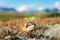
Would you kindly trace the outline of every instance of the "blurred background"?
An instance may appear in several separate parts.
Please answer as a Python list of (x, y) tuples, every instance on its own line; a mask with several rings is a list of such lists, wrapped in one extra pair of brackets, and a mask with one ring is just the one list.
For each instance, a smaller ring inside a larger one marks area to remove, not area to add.
[[(7, 37), (7, 39), (10, 38), (13, 38), (15, 40), (15, 37), (18, 36), (20, 36), (17, 38), (19, 38), (23, 35), (25, 37), (30, 38), (34, 37), (32, 38), (41, 38), (41, 40), (45, 39), (45, 40), (49, 39), (48, 40), (60, 40), (60, 32), (59, 34), (60, 30), (60, 0), (0, 0), (0, 39), (2, 40), (2, 39)], [(41, 37), (41, 34), (45, 33), (43, 34), (46, 34)], [(58, 35), (57, 38), (56, 37), (55, 39), (56, 35)], [(51, 35), (51, 39), (48, 38), (50, 37)], [(49, 37), (45, 36), (48, 35)], [(35, 30), (36, 27), (37, 30)], [(22, 33), (19, 32), (23, 31), (22, 32)], [(47, 39), (44, 38), (48, 37), (47, 38)], [(46, 28), (46, 32), (45, 30)], [(9, 39), (11, 40), (13, 39)], [(56, 25), (57, 24), (59, 25)], [(55, 30), (52, 30), (53, 29)], [(34, 31), (31, 31), (32, 30)], [(52, 35), (53, 34), (55, 35)]]

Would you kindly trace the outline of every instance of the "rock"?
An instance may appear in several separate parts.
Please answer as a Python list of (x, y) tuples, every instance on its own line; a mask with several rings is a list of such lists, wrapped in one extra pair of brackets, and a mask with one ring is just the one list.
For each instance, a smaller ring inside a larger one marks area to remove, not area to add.
[(4, 40), (5, 39), (6, 40), (10, 40), (11, 36), (5, 36)]
[(43, 36), (49, 36), (49, 38), (52, 38), (53, 36), (56, 37), (60, 37), (60, 25), (56, 24), (57, 25), (54, 25), (46, 30), (45, 31), (43, 34), (45, 35)]

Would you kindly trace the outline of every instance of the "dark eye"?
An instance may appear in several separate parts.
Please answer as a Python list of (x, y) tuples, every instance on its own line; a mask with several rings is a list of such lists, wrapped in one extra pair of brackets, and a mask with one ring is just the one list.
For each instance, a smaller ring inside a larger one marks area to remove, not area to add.
[(26, 26), (27, 28), (32, 25), (28, 24)]
[(28, 28), (28, 25), (25, 26)]

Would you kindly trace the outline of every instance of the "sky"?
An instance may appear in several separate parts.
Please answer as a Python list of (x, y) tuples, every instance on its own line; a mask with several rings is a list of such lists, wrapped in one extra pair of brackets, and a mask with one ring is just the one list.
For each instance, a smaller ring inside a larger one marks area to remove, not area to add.
[(0, 0), (0, 6), (11, 7), (13, 7), (20, 12), (30, 9), (35, 9), (42, 10), (47, 7), (53, 8), (54, 7), (60, 8), (60, 0)]

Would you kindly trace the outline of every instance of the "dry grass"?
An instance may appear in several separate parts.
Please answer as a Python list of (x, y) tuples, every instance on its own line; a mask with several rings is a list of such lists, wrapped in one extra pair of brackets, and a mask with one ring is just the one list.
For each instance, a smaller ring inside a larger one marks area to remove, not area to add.
[[(4, 27), (4, 26), (11, 26), (11, 27), (16, 27), (17, 30), (18, 30), (19, 32), (23, 30), (27, 30), (26, 26), (25, 26), (26, 22), (35, 22), (38, 25), (42, 27), (44, 27), (48, 25), (60, 24), (60, 17), (44, 18), (43, 19), (40, 19), (40, 18), (34, 18), (34, 19), (32, 18), (32, 19), (29, 18), (26, 18), (26, 19), (24, 18), (24, 19), (9, 20), (9, 21), (3, 22), (2, 21), (0, 22), (0, 27)], [(30, 37), (30, 33), (29, 32), (27, 32), (23, 34), (24, 36)], [(42, 30), (39, 30), (37, 31), (38, 34), (42, 34), (44, 30), (42, 29)], [(52, 38), (50, 40), (56, 40)], [(33, 20), (32, 20), (33, 19)]]
[(17, 30), (21, 31), (23, 29), (21, 28), (26, 29), (25, 26), (26, 22), (33, 22), (42, 27), (48, 26), (49, 25), (60, 24), (60, 17), (54, 17), (52, 18), (44, 18), (42, 19), (38, 18), (34, 18), (33, 20), (29, 18), (20, 19), (12, 20), (11, 20), (4, 22), (1, 21), (0, 23), (0, 27), (7, 26), (12, 26), (13, 28), (13, 26), (17, 27)]
[(30, 18), (25, 19), (21, 19), (11, 20), (4, 22), (0, 21), (0, 26), (22, 26), (27, 22), (34, 22), (39, 25), (44, 26), (49, 25), (60, 24), (60, 17), (55, 17), (51, 18), (44, 18), (42, 19), (38, 18), (33, 19), (35, 20), (28, 19)]

